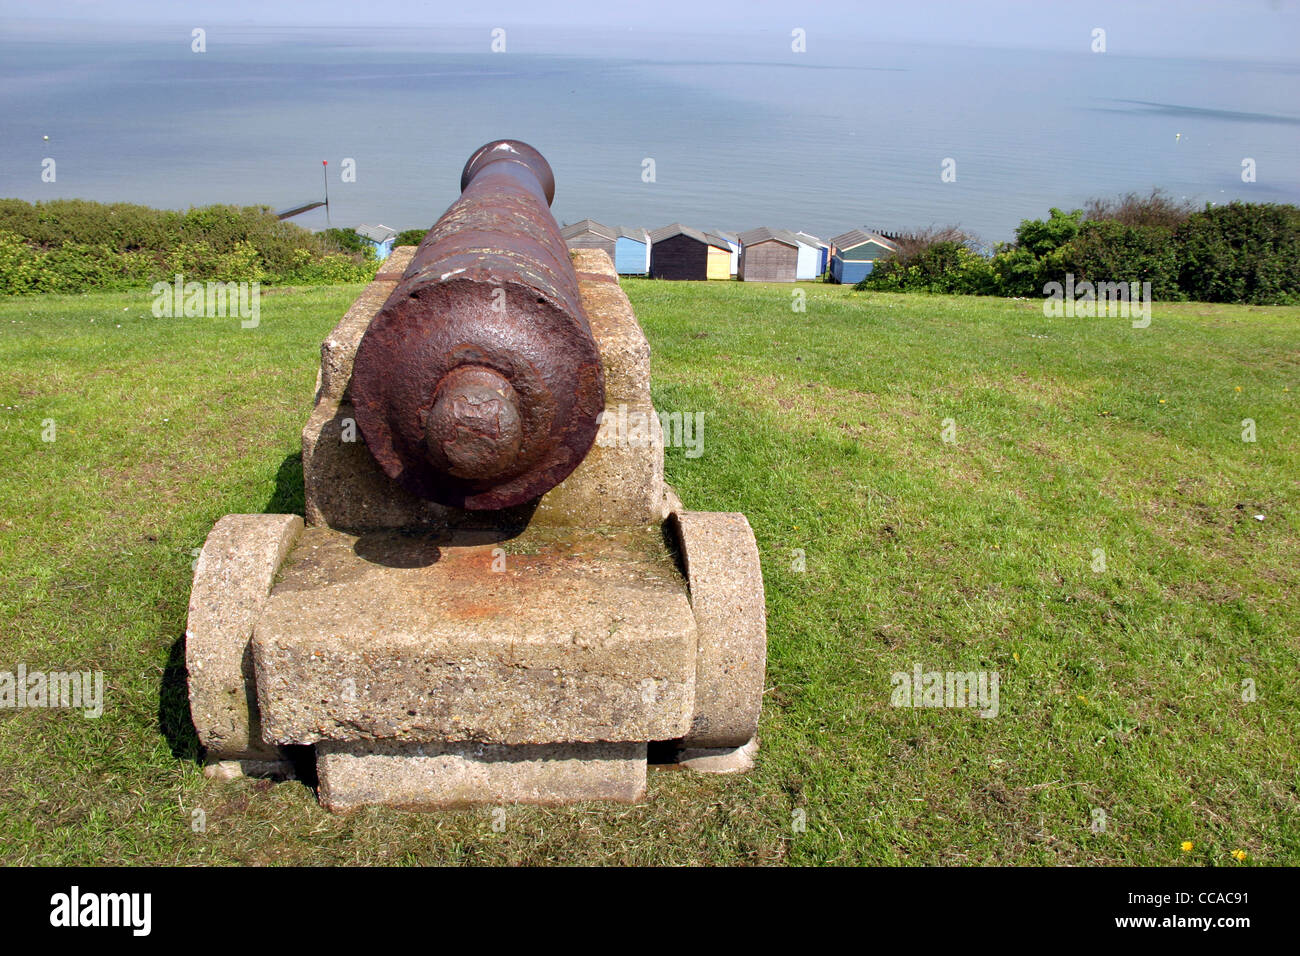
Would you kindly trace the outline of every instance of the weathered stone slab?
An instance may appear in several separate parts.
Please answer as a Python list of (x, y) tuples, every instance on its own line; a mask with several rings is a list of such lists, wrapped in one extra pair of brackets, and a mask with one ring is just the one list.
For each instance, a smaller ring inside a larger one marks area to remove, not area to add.
[(387, 741), (371, 743), (323, 743), (318, 746), (317, 768), (321, 803), (331, 811), (345, 811), (370, 804), (417, 810), (518, 803), (549, 805), (601, 800), (633, 803), (643, 799), (646, 787), (646, 744), (569, 744), (508, 746), (469, 744), (400, 743)]
[(764, 594), (759, 555), (753, 532), (743, 514), (681, 511), (673, 515), (685, 566), (699, 635), (694, 710), (691, 732), (685, 736), (684, 745), (691, 748), (729, 748), (745, 746), (755, 735), (762, 702), (766, 656), (766, 624)]
[(376, 280), (400, 280), (411, 262), (419, 246), (411, 245), (394, 247), (389, 256), (381, 264), (376, 275)]
[(348, 400), (347, 392), (352, 374), (354, 357), (361, 338), (375, 314), (393, 291), (414, 254), (416, 246), (396, 247), (381, 266), (374, 280), (370, 282), (337, 325), (322, 342), (316, 401), (327, 397), (341, 402)]
[(322, 528), (308, 528), (290, 559), (256, 627), (253, 644), (264, 736), (278, 743), (313, 743), (324, 740), (470, 741), (505, 744), (659, 740), (680, 738), (689, 730), (695, 698), (696, 627), (685, 585), (657, 529), (627, 529), (615, 535), (533, 528), (518, 538), (499, 542), (457, 534), (385, 532), (356, 537)]
[(324, 397), (316, 406), (302, 433), (303, 462), (306, 522), (312, 526), (325, 526), (358, 533), (378, 529), (415, 526), (438, 527), (447, 525), (452, 509), (414, 497), (385, 474), (368, 450), (356, 422), (352, 406)]
[[(654, 408), (648, 403), (625, 410), (624, 418), (640, 414), (649, 438), (644, 442), (630, 427), (608, 444), (595, 443), (583, 461), (568, 478), (541, 498), (532, 520), (540, 525), (559, 527), (614, 527), (653, 524), (663, 520), (664, 479), (663, 430)], [(605, 414), (618, 420), (620, 412), (607, 406)]]
[(626, 295), (619, 285), (617, 276), (607, 254), (600, 249), (577, 249), (570, 252), (578, 278), (582, 303), (600, 351), (605, 371), (606, 405), (616, 407), (621, 403), (637, 407), (650, 404), (650, 347)]
[(600, 527), (648, 524), (660, 521), (664, 479), (662, 427), (650, 398), (650, 348), (607, 253), (598, 249), (576, 249), (569, 252), (579, 279), (580, 295), (604, 364), (606, 397), (605, 419), (618, 424), (641, 414), (649, 427), (649, 441), (641, 441), (636, 428), (623, 425), (614, 431), (602, 422), (601, 435), (614, 438), (595, 444), (584, 461), (564, 482), (542, 497), (533, 520), (543, 525)]
[(199, 738), (211, 756), (223, 759), (280, 760), (280, 750), (262, 741), (253, 682), (253, 667), (249, 644), (257, 618), (266, 603), (276, 572), (303, 528), (303, 520), (295, 515), (227, 515), (220, 519), (209, 534), (196, 563), (188, 611), (185, 648), (191, 716)]

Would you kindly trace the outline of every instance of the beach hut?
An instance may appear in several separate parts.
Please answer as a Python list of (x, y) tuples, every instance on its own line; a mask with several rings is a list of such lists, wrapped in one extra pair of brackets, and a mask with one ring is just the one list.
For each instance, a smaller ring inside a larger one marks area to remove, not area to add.
[(645, 275), (649, 272), (650, 260), (650, 241), (649, 234), (645, 229), (630, 227), (617, 227), (614, 259), (616, 271), (622, 275)]
[(604, 250), (613, 262), (615, 256), (617, 235), (616, 231), (590, 219), (585, 219), (579, 222), (562, 228), (561, 233), (569, 249), (592, 248)]
[(741, 246), (737, 235), (721, 230), (714, 230), (706, 235), (717, 239), (727, 244), (731, 252), (729, 267), (729, 273), (733, 276), (738, 275), (739, 257)]
[(800, 280), (810, 280), (817, 279), (827, 271), (829, 256), (829, 247), (826, 242), (804, 232), (796, 232), (795, 236), (800, 245), (796, 274), (796, 278)]
[(394, 229), (381, 224), (361, 224), (353, 231), (361, 238), (372, 246), (379, 261), (383, 261), (391, 254), (397, 233)]
[(741, 249), (739, 267), (739, 276), (742, 281), (785, 282), (795, 282), (800, 243), (792, 232), (761, 227), (740, 233)]
[(732, 275), (731, 265), (732, 253), (730, 244), (722, 237), (714, 233), (705, 233), (705, 237), (708, 243), (706, 277), (711, 280), (729, 280)]
[(650, 274), (652, 278), (676, 280), (705, 280), (708, 275), (708, 250), (711, 243), (701, 231), (675, 223), (650, 232)]
[(897, 251), (898, 247), (894, 242), (875, 233), (869, 233), (862, 230), (853, 230), (830, 239), (831, 253), (831, 273), (833, 281), (844, 284), (855, 284), (871, 273), (875, 261)]

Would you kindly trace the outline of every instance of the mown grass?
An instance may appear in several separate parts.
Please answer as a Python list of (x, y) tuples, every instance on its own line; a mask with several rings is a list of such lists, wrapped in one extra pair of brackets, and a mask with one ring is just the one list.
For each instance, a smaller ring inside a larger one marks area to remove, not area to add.
[[(9, 863), (803, 863), (1244, 864), (1300, 863), (1299, 655), (1300, 477), (1295, 397), (1300, 390), (1300, 309), (1159, 304), (1147, 330), (1120, 319), (1044, 319), (1038, 301), (854, 293), (844, 288), (805, 284), (806, 312), (793, 311), (789, 286), (625, 282), (654, 350), (655, 398), (660, 410), (705, 411), (705, 453), (696, 459), (670, 448), (666, 471), (689, 508), (746, 512), (760, 542), (767, 588), (770, 654), (759, 766), (744, 778), (654, 771), (645, 805), (510, 810), (500, 834), (487, 811), (420, 815), (371, 809), (341, 818), (322, 811), (304, 784), (205, 780), (187, 713), (181, 645), (193, 552), (222, 513), (301, 509), (299, 431), (308, 411), (320, 342), (360, 287), (278, 289), (263, 298), (260, 327), (243, 331), (237, 319), (154, 319), (146, 292), (0, 299), (0, 669), (104, 670), (108, 703), (97, 721), (66, 711), (0, 710), (0, 860)], [(1000, 715), (890, 706), (892, 672), (990, 669), (1000, 674)], [(1245, 418), (1256, 422), (1257, 442), (1241, 440)], [(41, 441), (44, 420), (55, 420), (56, 441)]]

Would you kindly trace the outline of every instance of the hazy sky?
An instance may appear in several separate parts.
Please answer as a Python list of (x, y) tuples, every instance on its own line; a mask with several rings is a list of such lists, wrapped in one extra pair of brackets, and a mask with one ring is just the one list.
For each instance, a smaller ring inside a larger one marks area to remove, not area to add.
[(261, 26), (395, 26), (404, 22), (429, 27), (546, 24), (553, 27), (689, 34), (698, 40), (706, 36), (805, 28), (811, 53), (820, 36), (842, 40), (850, 35), (870, 40), (1085, 50), (1093, 27), (1107, 30), (1108, 52), (1116, 54), (1211, 57), (1273, 57), (1295, 60), (1300, 46), (1300, 3), (1295, 0), (1051, 0), (761, 0), (642, 0), (628, 3), (615, 0), (503, 0), (467, 3), (432, 0), (385, 0), (376, 4), (347, 0), (305, 0), (299, 3), (261, 0), (45, 0), (36, 6), (28, 0), (0, 0), (0, 18), (195, 24), (236, 23)]

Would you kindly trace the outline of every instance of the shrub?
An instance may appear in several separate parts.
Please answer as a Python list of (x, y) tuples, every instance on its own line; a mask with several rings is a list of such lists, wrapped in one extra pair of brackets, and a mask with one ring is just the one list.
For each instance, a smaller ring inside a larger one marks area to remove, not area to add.
[(1074, 238), (1078, 234), (1084, 211), (1076, 209), (1067, 214), (1054, 207), (1049, 210), (1049, 220), (1023, 220), (1016, 233), (1016, 247), (1027, 250), (1035, 257), (1045, 256)]
[(0, 200), (0, 293), (60, 291), (129, 287), (170, 280), (178, 272), (193, 280), (284, 282), (363, 282), (375, 273), (373, 251), (349, 230), (332, 230), (336, 234), (350, 234), (356, 245), (341, 250), (337, 235), (316, 234), (276, 218), (267, 207), (211, 206), (180, 212), (122, 203), (103, 204), (82, 200), (57, 200), (32, 204), (12, 199)]
[(325, 230), (320, 234), (328, 245), (335, 251), (359, 253), (363, 253), (372, 247), (352, 229), (332, 228)]
[(418, 246), (430, 230), (410, 229), (398, 233), (394, 243), (395, 246), (413, 245)]
[(978, 240), (954, 225), (915, 233), (898, 240), (898, 251), (876, 262), (871, 273), (854, 287), (860, 290), (903, 291), (966, 294), (994, 294), (997, 290), (997, 281), (988, 258), (976, 251)]
[(1161, 189), (1156, 188), (1146, 197), (1131, 192), (1113, 199), (1092, 199), (1084, 206), (1084, 221), (1111, 221), (1134, 227), (1157, 227), (1173, 232), (1181, 226), (1194, 211), (1194, 206), (1190, 201), (1175, 201)]
[(1180, 288), (1191, 298), (1203, 301), (1261, 304), (1294, 304), (1300, 301), (1300, 208), (1290, 205), (1234, 203), (1211, 207), (1190, 216), (1177, 233), (1180, 264), (1178, 278)]
[(24, 242), (20, 235), (6, 230), (0, 230), (0, 294), (14, 294), (35, 291), (42, 258), (42, 254)]
[(1178, 251), (1171, 231), (1165, 227), (1127, 225), (1117, 220), (1091, 220), (1083, 222), (1075, 237), (1049, 255), (1040, 274), (1044, 281), (1065, 282), (1066, 274), (1073, 273), (1076, 282), (1150, 282), (1152, 296), (1159, 299), (1179, 299), (1184, 297), (1178, 285)]
[(1013, 246), (1003, 246), (995, 253), (990, 264), (994, 277), (998, 294), (1005, 296), (1029, 296), (1039, 294), (1045, 281), (1042, 276), (1043, 261), (1035, 256), (1030, 250)]

